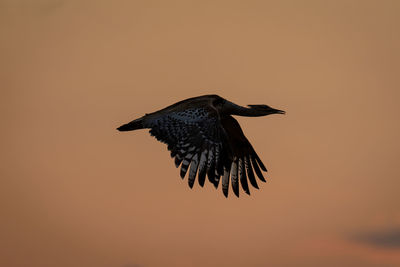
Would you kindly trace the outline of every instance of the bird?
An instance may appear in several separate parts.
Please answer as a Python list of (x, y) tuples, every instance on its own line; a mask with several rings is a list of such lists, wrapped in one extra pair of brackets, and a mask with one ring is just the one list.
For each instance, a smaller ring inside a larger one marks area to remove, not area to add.
[(259, 189), (255, 175), (263, 182), (266, 182), (262, 172), (267, 172), (267, 169), (244, 134), (238, 122), (233, 116), (257, 117), (275, 114), (286, 114), (283, 110), (275, 109), (267, 105), (250, 105), (243, 107), (214, 94), (194, 97), (186, 99), (149, 114), (143, 116), (117, 128), (118, 131), (131, 131), (141, 129), (149, 129), (150, 135), (167, 145), (177, 169), (180, 165), (180, 175), (183, 180), (188, 172), (188, 186), (193, 189), (196, 177), (200, 186), (204, 187), (206, 175), (209, 181), (217, 189), (221, 179), (223, 195), (228, 197), (230, 183), (235, 196), (239, 197), (239, 183), (246, 194), (250, 195), (249, 183), (254, 188)]

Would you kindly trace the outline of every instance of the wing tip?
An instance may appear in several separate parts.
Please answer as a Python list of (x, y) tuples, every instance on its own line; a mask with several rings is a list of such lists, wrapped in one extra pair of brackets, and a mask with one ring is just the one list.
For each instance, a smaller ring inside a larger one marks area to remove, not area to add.
[(186, 171), (183, 171), (181, 167), (180, 176), (183, 180), (185, 176), (186, 175)]

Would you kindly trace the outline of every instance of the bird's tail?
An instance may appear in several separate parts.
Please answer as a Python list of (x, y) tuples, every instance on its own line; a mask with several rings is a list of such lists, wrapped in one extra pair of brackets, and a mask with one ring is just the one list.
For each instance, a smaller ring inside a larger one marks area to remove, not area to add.
[(117, 128), (118, 131), (130, 131), (139, 129), (143, 129), (144, 128), (143, 123), (143, 118), (139, 118), (139, 119), (134, 120)]

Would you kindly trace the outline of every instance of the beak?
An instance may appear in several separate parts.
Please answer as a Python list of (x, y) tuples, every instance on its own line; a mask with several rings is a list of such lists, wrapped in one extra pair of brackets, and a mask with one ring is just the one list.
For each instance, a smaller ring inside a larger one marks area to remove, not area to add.
[(273, 114), (286, 114), (286, 112), (282, 110), (271, 108), (270, 113)]

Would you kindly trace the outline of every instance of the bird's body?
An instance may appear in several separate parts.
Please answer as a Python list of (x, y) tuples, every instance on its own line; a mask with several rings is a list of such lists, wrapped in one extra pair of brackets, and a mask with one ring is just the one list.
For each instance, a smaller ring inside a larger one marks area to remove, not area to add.
[(193, 187), (197, 175), (200, 186), (204, 185), (205, 177), (217, 187), (222, 176), (222, 188), (224, 195), (228, 197), (229, 179), (231, 179), (232, 188), (236, 196), (239, 196), (239, 181), (246, 194), (250, 194), (247, 178), (253, 187), (258, 188), (253, 169), (261, 181), (265, 181), (261, 170), (268, 171), (243, 133), (239, 124), (231, 115), (248, 116), (263, 116), (271, 114), (283, 114), (283, 111), (271, 108), (265, 105), (249, 105), (249, 108), (239, 106), (216, 95), (205, 95), (184, 100), (160, 110), (146, 115), (118, 128), (119, 131), (129, 131), (138, 129), (149, 128), (151, 135), (155, 136), (158, 140), (167, 144), (177, 167), (181, 166), (181, 175), (182, 179), (189, 171), (188, 180), (189, 186)]

